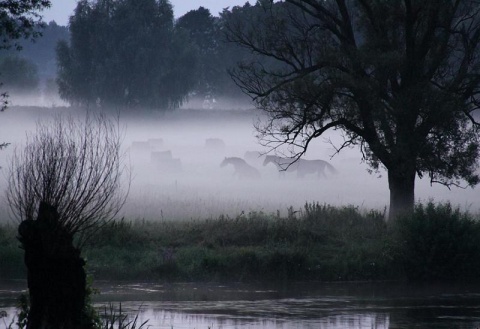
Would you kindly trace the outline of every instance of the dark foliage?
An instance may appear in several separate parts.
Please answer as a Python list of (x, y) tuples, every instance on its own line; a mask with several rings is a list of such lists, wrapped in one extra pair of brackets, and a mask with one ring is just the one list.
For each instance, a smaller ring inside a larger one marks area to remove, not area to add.
[(39, 28), (43, 26), (41, 15), (37, 12), (49, 7), (50, 7), (50, 0), (5, 0), (0, 3), (0, 49), (7, 49), (13, 46), (17, 48), (22, 48), (16, 40), (23, 38), (31, 38), (33, 39), (41, 35)]
[(449, 203), (436, 205), (430, 201), (427, 205), (420, 204), (416, 205), (413, 215), (401, 217), (393, 227), (393, 231), (397, 250), (395, 258), (401, 265), (407, 278), (413, 281), (429, 281), (442, 280), (446, 281), (476, 279), (480, 273), (480, 246), (478, 242), (480, 238), (480, 222), (457, 208), (452, 207)]
[(71, 35), (70, 42), (61, 42), (57, 47), (59, 92), (62, 98), (74, 104), (105, 106), (103, 105), (162, 110), (178, 107), (185, 99), (193, 84), (193, 77), (190, 73), (194, 68), (196, 59), (185, 36), (174, 29), (174, 19), (171, 3), (166, 0), (130, 0), (120, 1), (104, 0), (93, 2), (83, 0), (78, 3), (69, 25)]
[(89, 262), (89, 269), (99, 278), (144, 279), (191, 280), (343, 280), (396, 278), (397, 269), (391, 269), (391, 250), (387, 235), (387, 230), (382, 214), (374, 212), (363, 215), (354, 207), (337, 208), (318, 204), (307, 204), (301, 214), (290, 211), (290, 216), (283, 218), (256, 212), (236, 218), (221, 217), (217, 219), (182, 222), (155, 222), (133, 223), (122, 221), (103, 227), (86, 251)]
[[(284, 217), (255, 213), (237, 218), (221, 217), (217, 219), (181, 222), (129, 222), (124, 220), (111, 223), (101, 228), (84, 250), (88, 263), (88, 270), (98, 279), (132, 279), (137, 280), (158, 279), (170, 281), (187, 280), (232, 280), (236, 281), (287, 280), (318, 280), (331, 281), (364, 280), (454, 281), (465, 280), (477, 281), (480, 273), (480, 248), (477, 243), (480, 238), (480, 224), (475, 217), (462, 212), (448, 204), (429, 204), (417, 205), (413, 216), (405, 216), (390, 225), (385, 224), (384, 214), (377, 212), (361, 213), (354, 207), (335, 207), (317, 204), (306, 204), (303, 212)], [(21, 261), (21, 253), (16, 252), (0, 271), (0, 274), (17, 276), (23, 273), (13, 270)], [(0, 235), (0, 254), (6, 254), (13, 246), (14, 237), (6, 230), (3, 244)]]
[(32, 62), (22, 57), (10, 55), (0, 59), (0, 77), (4, 83), (3, 87), (10, 92), (16, 93), (29, 92), (34, 91), (39, 85), (38, 67)]

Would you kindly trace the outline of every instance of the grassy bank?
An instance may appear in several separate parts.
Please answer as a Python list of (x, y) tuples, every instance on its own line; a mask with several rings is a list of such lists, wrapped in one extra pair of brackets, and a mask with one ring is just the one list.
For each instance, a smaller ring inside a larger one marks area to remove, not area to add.
[(12, 224), (4, 224), (0, 226), (0, 279), (11, 278), (26, 278), (26, 270), (23, 259), (23, 251), (20, 247), (20, 244), (16, 238), (17, 234), (17, 227)]
[[(390, 225), (385, 223), (383, 214), (378, 212), (360, 212), (356, 207), (337, 207), (315, 204), (306, 204), (302, 211), (289, 211), (286, 217), (258, 212), (242, 215), (235, 218), (221, 217), (209, 220), (189, 221), (144, 221), (130, 222), (125, 220), (112, 223), (102, 228), (83, 250), (90, 271), (96, 279), (167, 280), (231, 280), (236, 281), (265, 280), (323, 280), (327, 281), (346, 280), (442, 280), (477, 279), (480, 272), (480, 225), (477, 219), (447, 205), (430, 204), (418, 205), (413, 216), (403, 218)], [(15, 231), (13, 226), (2, 226), (0, 230), (0, 277), (17, 277), (25, 275), (22, 265), (22, 251), (15, 240)]]

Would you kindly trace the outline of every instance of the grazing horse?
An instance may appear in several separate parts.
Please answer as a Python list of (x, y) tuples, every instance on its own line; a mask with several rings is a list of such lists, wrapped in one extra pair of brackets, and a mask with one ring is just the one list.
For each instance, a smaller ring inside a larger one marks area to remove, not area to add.
[(236, 175), (241, 179), (257, 179), (261, 177), (260, 173), (257, 169), (250, 165), (246, 163), (246, 161), (240, 158), (236, 157), (226, 157), (219, 166), (224, 167), (230, 164), (234, 166), (234, 175)]
[(318, 178), (321, 176), (326, 177), (326, 168), (333, 174), (337, 174), (337, 170), (330, 164), (326, 161), (322, 160), (311, 160), (299, 159), (295, 161), (295, 159), (288, 158), (284, 158), (272, 155), (267, 155), (265, 159), (263, 164), (264, 166), (270, 163), (274, 163), (280, 172), (297, 172), (297, 177), (302, 178), (309, 174), (317, 173)]

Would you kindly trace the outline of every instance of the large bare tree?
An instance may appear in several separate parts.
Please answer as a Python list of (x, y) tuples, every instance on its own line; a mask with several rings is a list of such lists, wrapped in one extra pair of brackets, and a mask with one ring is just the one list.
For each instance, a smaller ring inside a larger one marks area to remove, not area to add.
[(113, 218), (121, 208), (129, 190), (121, 188), (122, 174), (125, 170), (120, 150), (122, 137), (115, 122), (102, 115), (87, 115), (86, 120), (79, 120), (72, 117), (57, 116), (51, 121), (39, 122), (35, 133), (27, 136), (26, 147), (15, 150), (11, 163), (7, 199), (11, 210), (19, 222), (19, 239), (25, 252), (25, 261), (28, 272), (28, 284), (31, 304), (28, 319), (27, 329), (48, 328), (87, 328), (93, 325), (85, 311), (86, 283), (85, 279), (84, 262), (80, 254), (83, 243), (99, 225)]
[(251, 7), (235, 8), (231, 13), (225, 13), (228, 39), (250, 50), (258, 60), (241, 64), (231, 73), (235, 81), (269, 117), (257, 127), (263, 143), (273, 148), (286, 144), (295, 147), (291, 157), (302, 157), (312, 141), (329, 130), (342, 130), (346, 141), (337, 148), (359, 145), (365, 161), (375, 170), (382, 166), (388, 171), (388, 182), (390, 190), (390, 217), (400, 212), (413, 210), (415, 179), (428, 174), (431, 181), (449, 186), (473, 186), (478, 183), (479, 124), (475, 117), (478, 112), (478, 99), (480, 76), (480, 5), (478, 1), (468, 0), (443, 1), (423, 0), (386, 1), (380, 0), (289, 0), (276, 2), (264, 0)]

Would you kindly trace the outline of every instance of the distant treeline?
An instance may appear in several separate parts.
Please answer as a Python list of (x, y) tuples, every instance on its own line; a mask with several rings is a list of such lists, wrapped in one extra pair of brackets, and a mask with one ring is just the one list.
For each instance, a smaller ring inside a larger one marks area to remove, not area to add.
[[(418, 204), (413, 215), (402, 218), (392, 223), (385, 222), (383, 213), (377, 211), (361, 212), (355, 207), (336, 207), (309, 203), (300, 212), (290, 209), (287, 216), (254, 212), (234, 218), (223, 216), (208, 220), (130, 222), (125, 220), (113, 222), (101, 228), (84, 249), (88, 269), (96, 279), (108, 279), (184, 281), (217, 281), (307, 280), (326, 281), (371, 280), (452, 281), (465, 280), (478, 281), (480, 270), (480, 222), (475, 216), (464, 213), (448, 204)], [(15, 226), (0, 226), (0, 279), (25, 277), (22, 252), (18, 247)]]
[(13, 48), (0, 51), (0, 81), (2, 84), (2, 91), (7, 91), (10, 93), (28, 93), (30, 94), (39, 92), (46, 93), (57, 93), (56, 80), (57, 69), (56, 54), (56, 47), (59, 40), (69, 40), (69, 32), (67, 27), (57, 25), (53, 20), (40, 29), (42, 36), (33, 40), (19, 40), (20, 50)]
[(7, 91), (20, 92), (42, 91), (59, 92), (62, 99), (73, 105), (108, 106), (162, 110), (177, 107), (187, 100), (197, 99), (202, 107), (215, 107), (219, 98), (239, 100), (248, 100), (227, 72), (238, 63), (252, 61), (252, 55), (237, 44), (225, 41), (224, 28), (234, 11), (248, 20), (254, 10), (260, 10), (260, 4), (253, 5), (247, 4), (226, 9), (216, 18), (207, 9), (200, 7), (175, 20), (171, 3), (167, 0), (100, 0), (94, 1), (80, 0), (70, 18), (68, 27), (60, 26), (53, 22), (48, 23), (42, 31), (43, 36), (34, 42), (23, 40), (21, 52), (13, 50), (4, 51), (0, 56), (0, 80)]

